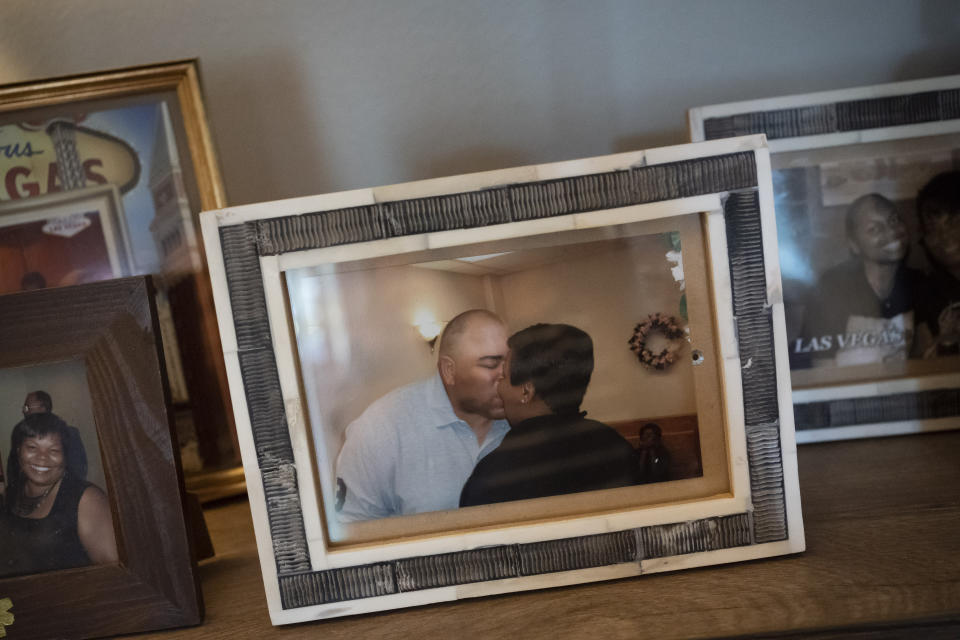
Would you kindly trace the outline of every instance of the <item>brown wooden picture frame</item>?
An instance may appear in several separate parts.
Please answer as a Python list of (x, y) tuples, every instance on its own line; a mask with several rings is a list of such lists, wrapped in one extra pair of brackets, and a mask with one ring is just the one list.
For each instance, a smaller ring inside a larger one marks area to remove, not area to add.
[[(133, 255), (138, 262), (123, 276), (153, 274), (160, 297), (159, 306), (170, 383), (181, 442), (194, 441), (184, 459), (188, 487), (204, 501), (244, 493), (227, 381), (197, 216), (201, 210), (224, 207), (226, 199), (202, 98), (198, 60), (190, 59), (0, 86), (0, 143), (7, 151), (1, 171), (0, 200), (18, 200), (56, 191), (69, 191), (107, 182), (119, 188), (133, 236), (138, 228), (142, 239), (133, 238)], [(112, 114), (134, 109), (153, 106), (160, 110), (155, 130), (145, 117), (124, 128)], [(110, 170), (110, 153), (99, 154), (105, 139), (123, 150), (130, 171), (121, 175)], [(140, 190), (136, 200), (127, 200), (127, 189)], [(84, 140), (97, 142), (87, 150), (81, 146)], [(56, 142), (74, 137), (73, 144)]]
[(196, 563), (192, 556), (186, 518), (183, 478), (171, 415), (168, 410), (169, 392), (163, 370), (153, 284), (149, 278), (138, 277), (0, 296), (0, 369), (79, 359), (85, 364), (120, 558), (117, 564), (99, 565), (0, 579), (0, 600), (10, 598), (13, 623), (5, 627), (8, 639), (103, 636), (198, 624), (202, 621), (203, 608)]

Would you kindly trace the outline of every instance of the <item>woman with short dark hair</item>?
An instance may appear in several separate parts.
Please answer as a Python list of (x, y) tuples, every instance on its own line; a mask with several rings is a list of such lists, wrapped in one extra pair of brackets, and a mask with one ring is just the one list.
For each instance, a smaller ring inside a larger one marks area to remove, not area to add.
[(516, 333), (508, 339), (509, 350), (498, 390), (511, 428), (498, 448), (480, 461), (461, 492), (460, 507), (628, 486), (639, 483), (638, 459), (632, 446), (613, 429), (603, 423), (586, 418), (580, 407), (594, 368), (592, 339), (584, 331), (567, 324), (537, 324)]
[(53, 413), (36, 413), (27, 415), (13, 430), (8, 460), (6, 501), (0, 531), (0, 576), (27, 575), (41, 572), (118, 561), (118, 555), (109, 504), (103, 491), (86, 480), (87, 458), (79, 432)]

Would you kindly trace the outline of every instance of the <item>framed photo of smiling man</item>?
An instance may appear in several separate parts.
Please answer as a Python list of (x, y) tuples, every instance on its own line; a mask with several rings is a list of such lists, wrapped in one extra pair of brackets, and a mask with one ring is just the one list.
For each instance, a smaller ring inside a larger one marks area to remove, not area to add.
[(852, 89), (702, 107), (689, 112), (692, 140), (707, 140), (749, 133), (765, 133), (770, 142), (791, 369), (799, 442), (878, 436), (960, 427), (960, 170), (960, 75)]
[(769, 167), (762, 137), (753, 137), (488, 172), (206, 212), (201, 216), (267, 597), (275, 625), (513, 591), (629, 576), (801, 551), (803, 547), (782, 310)]

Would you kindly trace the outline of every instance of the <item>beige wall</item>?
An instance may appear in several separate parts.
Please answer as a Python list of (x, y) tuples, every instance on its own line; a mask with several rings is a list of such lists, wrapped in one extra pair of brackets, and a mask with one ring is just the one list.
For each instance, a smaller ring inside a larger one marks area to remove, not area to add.
[(465, 310), (492, 306), (484, 278), (406, 266), (331, 275), (312, 276), (288, 272), (288, 285), (297, 331), (305, 391), (314, 430), (321, 429), (327, 434), (329, 451), (338, 452), (344, 430), (371, 402), (398, 386), (429, 377), (436, 372), (435, 355), (413, 326), (420, 311), (432, 311), (436, 320), (444, 321)]
[(214, 141), (218, 146), (229, 203), (239, 204), (482, 170), (557, 161), (686, 141), (685, 109), (700, 105), (960, 73), (960, 43), (956, 0), (683, 0), (598, 0), (594, 2), (448, 0), (168, 0), (161, 2), (118, 0), (4, 0), (0, 5), (0, 84), (192, 57), (199, 57)]
[(5, 475), (10, 448), (10, 437), (14, 427), (22, 418), (23, 401), (29, 391), (44, 390), (51, 395), (53, 402), (53, 412), (80, 431), (88, 458), (88, 480), (106, 490), (98, 440), (85, 369), (82, 361), (71, 360), (65, 362), (28, 367), (4, 369), (0, 370), (0, 443)]
[(592, 336), (595, 352), (595, 370), (582, 407), (591, 417), (604, 421), (650, 418), (661, 416), (696, 413), (691, 362), (687, 356), (665, 371), (653, 371), (642, 366), (627, 345), (636, 324), (657, 311), (678, 317), (681, 292), (670, 272), (671, 264), (664, 258), (669, 246), (660, 235), (638, 237), (630, 248), (530, 270), (502, 277), (500, 283), (506, 304), (502, 312), (513, 332), (537, 322), (558, 322), (575, 325)]

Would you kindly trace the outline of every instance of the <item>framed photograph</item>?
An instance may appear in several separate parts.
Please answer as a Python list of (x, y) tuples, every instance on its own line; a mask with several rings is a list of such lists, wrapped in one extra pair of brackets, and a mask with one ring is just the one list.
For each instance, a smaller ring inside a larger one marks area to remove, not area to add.
[(166, 370), (173, 399), (188, 485), (204, 499), (243, 491), (226, 379), (199, 230), (198, 211), (225, 206), (223, 190), (203, 107), (196, 60), (192, 60), (0, 86), (0, 246), (4, 267), (0, 280), (0, 294), (42, 287), (53, 287), (151, 273), (155, 279)]
[(752, 137), (475, 174), (206, 212), (201, 218), (270, 613), (275, 625), (499, 593), (644, 574), (803, 551), (803, 542), (768, 157), (762, 137)]
[(798, 443), (960, 428), (960, 75), (844, 90), (701, 107), (690, 111), (691, 138), (696, 141), (759, 133), (766, 134), (770, 147)]
[(202, 620), (202, 601), (185, 518), (184, 489), (163, 366), (153, 288), (150, 279), (139, 277), (5, 295), (0, 301), (0, 405), (6, 416), (0, 423), (0, 457), (3, 461), (0, 519), (0, 597), (10, 615), (2, 622), (8, 638), (93, 637), (197, 624)]
[(12, 201), (0, 201), (0, 251), (4, 264), (11, 264), (21, 268), (5, 269), (0, 275), (2, 289), (7, 292), (77, 284), (127, 276), (133, 272), (133, 253), (118, 190), (112, 184)]

